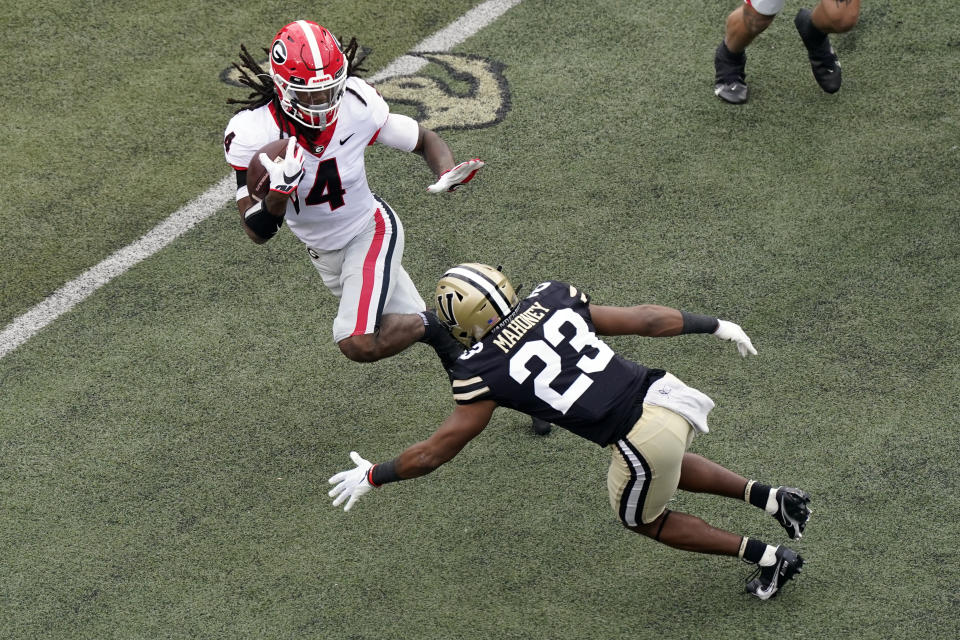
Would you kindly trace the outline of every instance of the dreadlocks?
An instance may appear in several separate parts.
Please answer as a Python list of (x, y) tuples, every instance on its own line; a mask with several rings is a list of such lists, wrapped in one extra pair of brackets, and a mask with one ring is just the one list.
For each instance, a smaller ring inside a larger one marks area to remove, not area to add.
[(344, 49), (344, 55), (348, 64), (348, 76), (359, 76), (360, 73), (369, 70), (360, 66), (365, 60), (370, 50), (360, 47), (355, 37), (351, 37), (350, 41)]
[[(235, 63), (231, 64), (239, 73), (238, 82), (252, 90), (246, 99), (228, 99), (227, 104), (241, 105), (236, 112), (256, 109), (277, 99), (274, 85), (270, 73), (266, 72), (254, 59), (245, 46), (240, 44), (240, 64)], [(360, 47), (355, 37), (351, 37), (349, 42), (342, 52), (347, 62), (347, 76), (358, 76), (368, 70), (361, 66), (370, 51)], [(264, 54), (269, 54), (269, 49), (263, 48)]]
[[(252, 110), (271, 102), (275, 97), (275, 91), (271, 78), (253, 58), (245, 46), (240, 44), (240, 64), (232, 63), (233, 68), (239, 72), (238, 82), (253, 91), (243, 100), (231, 98), (227, 100), (227, 104), (236, 104), (241, 106), (235, 113), (248, 109)], [(264, 48), (265, 53), (269, 52)]]

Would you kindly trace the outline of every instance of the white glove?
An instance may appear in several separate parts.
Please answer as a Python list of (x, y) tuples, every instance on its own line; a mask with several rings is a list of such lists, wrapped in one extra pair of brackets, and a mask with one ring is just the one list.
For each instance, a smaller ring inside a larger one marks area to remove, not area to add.
[(478, 170), (484, 166), (484, 162), (476, 158), (461, 163), (443, 173), (435, 183), (427, 187), (427, 190), (432, 193), (452, 192), (458, 187), (472, 180)]
[(368, 492), (373, 488), (368, 479), (368, 473), (373, 464), (363, 458), (356, 451), (350, 451), (350, 457), (357, 466), (352, 469), (340, 472), (329, 478), (329, 484), (337, 484), (334, 488), (329, 491), (328, 495), (335, 498), (332, 503), (335, 507), (347, 500), (344, 511), (349, 511), (358, 498)]
[(304, 174), (303, 165), (304, 158), (302, 150), (297, 143), (295, 138), (290, 137), (285, 154), (286, 155), (277, 162), (272, 161), (265, 153), (260, 153), (259, 158), (261, 163), (268, 173), (270, 181), (270, 190), (288, 196), (297, 189), (298, 185)]
[(748, 354), (757, 355), (757, 351), (753, 346), (751, 340), (739, 325), (735, 323), (723, 320), (719, 320), (719, 325), (713, 334), (720, 339), (734, 341), (741, 356), (746, 357)]

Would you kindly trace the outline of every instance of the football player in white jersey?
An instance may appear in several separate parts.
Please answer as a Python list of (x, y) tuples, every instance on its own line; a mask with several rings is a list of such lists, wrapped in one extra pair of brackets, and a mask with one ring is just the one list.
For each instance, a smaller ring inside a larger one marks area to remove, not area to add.
[[(746, 47), (761, 33), (766, 30), (783, 7), (785, 0), (744, 0), (742, 4), (728, 15), (725, 25), (725, 36), (715, 52), (715, 95), (728, 103), (739, 104), (747, 102), (748, 90), (745, 80)], [(826, 93), (834, 93), (840, 89), (842, 80), (840, 64), (828, 37), (829, 33), (843, 33), (852, 29), (858, 21), (860, 9), (860, 0), (819, 0), (813, 11), (801, 7), (794, 19), (794, 24), (807, 50), (808, 57), (815, 80)]]
[[(326, 287), (341, 300), (332, 334), (342, 353), (353, 361), (369, 362), (393, 355), (419, 340), (430, 343), (447, 366), (462, 351), (425, 304), (401, 263), (404, 246), (403, 226), (391, 207), (371, 191), (366, 178), (364, 155), (366, 147), (376, 142), (420, 155), (438, 179), (426, 189), (433, 193), (449, 192), (470, 181), (483, 164), (478, 158), (457, 164), (449, 147), (435, 132), (426, 129), (407, 116), (391, 113), (387, 104), (373, 87), (355, 75), (362, 61), (355, 38), (344, 48), (328, 29), (305, 19), (285, 25), (274, 38), (269, 53), (269, 70), (263, 70), (242, 46), (240, 81), (253, 91), (247, 99), (228, 101), (241, 106), (226, 126), (223, 144), (226, 160), (236, 170), (238, 210), (246, 233), (255, 244), (268, 241), (285, 222), (305, 246)], [(246, 171), (258, 150), (269, 142), (289, 137), (286, 155), (276, 163), (262, 153), (258, 157), (269, 175), (270, 191), (262, 201), (252, 198), (247, 188)]]
[(747, 591), (763, 600), (773, 597), (801, 568), (805, 560), (794, 550), (716, 528), (695, 516), (666, 508), (677, 489), (713, 494), (746, 501), (776, 518), (792, 540), (801, 538), (810, 515), (808, 494), (800, 489), (759, 484), (687, 450), (695, 433), (708, 433), (707, 418), (715, 403), (665, 370), (648, 368), (616, 354), (600, 336), (631, 335), (662, 337), (704, 332), (735, 343), (742, 357), (757, 353), (745, 331), (736, 323), (656, 305), (621, 307), (594, 305), (587, 294), (564, 282), (544, 281), (521, 301), (505, 275), (486, 265), (468, 262), (448, 270), (438, 282), (435, 304), (455, 337), (469, 347), (450, 369), (455, 409), (431, 437), (410, 447), (391, 460), (375, 465), (351, 451), (355, 467), (331, 476), (333, 504), (349, 510), (360, 497), (382, 484), (423, 476), (450, 460), (487, 426), (496, 407), (503, 406), (537, 416), (611, 451), (607, 480), (609, 503), (625, 528), (678, 549), (738, 557), (757, 566), (746, 585)]

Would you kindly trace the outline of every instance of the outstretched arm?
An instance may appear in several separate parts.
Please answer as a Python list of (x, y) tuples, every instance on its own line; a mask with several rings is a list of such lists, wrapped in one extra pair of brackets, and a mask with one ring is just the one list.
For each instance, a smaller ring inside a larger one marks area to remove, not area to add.
[(337, 473), (329, 479), (329, 483), (337, 485), (327, 494), (334, 498), (333, 505), (338, 506), (347, 499), (344, 510), (349, 510), (359, 497), (382, 484), (426, 475), (457, 455), (462, 448), (486, 427), (497, 405), (492, 401), (482, 401), (467, 405), (459, 405), (430, 438), (409, 447), (397, 457), (385, 463), (373, 464), (362, 458), (356, 451), (350, 454), (356, 468)]
[[(497, 405), (493, 401), (488, 400), (465, 405), (457, 405), (455, 409), (439, 428), (428, 439), (410, 446), (394, 460), (397, 480), (413, 478), (428, 474), (457, 455), (467, 443), (475, 437), (486, 427)], [(377, 478), (376, 471), (373, 478)]]
[(420, 155), (425, 161), (438, 180), (427, 188), (430, 193), (451, 192), (473, 179), (479, 169), (485, 166), (483, 162), (475, 158), (455, 165), (454, 156), (446, 142), (435, 132), (425, 128), (409, 117), (401, 114), (390, 114), (377, 135), (378, 141), (389, 146)]
[(590, 313), (595, 327), (600, 335), (635, 335), (653, 337), (667, 337), (681, 334), (683, 329), (683, 317), (680, 311), (667, 307), (655, 305), (642, 305), (630, 307), (601, 306), (590, 304)]
[(446, 142), (434, 131), (419, 126), (418, 137), (414, 152), (423, 157), (429, 167), (436, 177), (440, 177), (444, 173), (454, 167), (454, 156)]
[(484, 163), (476, 158), (454, 165), (453, 154), (444, 140), (436, 133), (420, 126), (418, 141), (414, 151), (423, 157), (438, 179), (435, 183), (427, 188), (429, 192), (434, 193), (452, 192), (461, 186), (471, 181)]
[(709, 316), (695, 314), (657, 305), (642, 305), (631, 307), (621, 307), (590, 305), (590, 312), (593, 323), (598, 333), (602, 335), (635, 335), (653, 337), (665, 337), (691, 333), (710, 333), (720, 339), (734, 342), (742, 356), (758, 354), (750, 339), (740, 326), (735, 323)]

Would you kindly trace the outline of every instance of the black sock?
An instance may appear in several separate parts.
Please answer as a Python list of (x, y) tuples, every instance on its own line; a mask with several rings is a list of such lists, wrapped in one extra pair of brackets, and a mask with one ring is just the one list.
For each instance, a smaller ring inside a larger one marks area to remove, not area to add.
[(820, 46), (827, 40), (828, 36), (826, 32), (822, 31), (814, 25), (811, 19), (803, 33), (803, 39), (806, 45)]
[(726, 44), (725, 39), (721, 41), (720, 47), (722, 51), (722, 55), (732, 61), (738, 63), (742, 62), (745, 58), (745, 51), (735, 53), (729, 50)]
[(742, 554), (742, 559), (747, 562), (754, 564), (759, 563), (767, 547), (767, 545), (761, 541), (754, 539), (746, 538), (746, 544)]
[(756, 482), (751, 483), (748, 483), (749, 489), (749, 494), (745, 497), (752, 505), (765, 510), (772, 487), (767, 485)]

